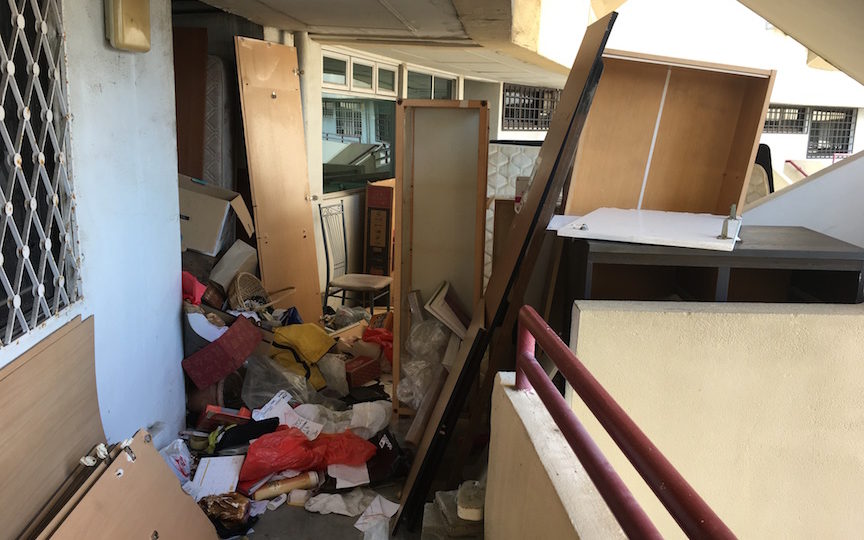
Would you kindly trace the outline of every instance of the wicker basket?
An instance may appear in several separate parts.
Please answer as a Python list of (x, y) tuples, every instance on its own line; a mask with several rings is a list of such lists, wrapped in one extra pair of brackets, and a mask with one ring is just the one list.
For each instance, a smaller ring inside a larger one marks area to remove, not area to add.
[(261, 313), (274, 304), (295, 291), (294, 286), (275, 292), (273, 297), (268, 293), (259, 279), (255, 276), (246, 272), (240, 272), (235, 277), (229, 286), (228, 297), (229, 305), (234, 309), (240, 311), (252, 311)]

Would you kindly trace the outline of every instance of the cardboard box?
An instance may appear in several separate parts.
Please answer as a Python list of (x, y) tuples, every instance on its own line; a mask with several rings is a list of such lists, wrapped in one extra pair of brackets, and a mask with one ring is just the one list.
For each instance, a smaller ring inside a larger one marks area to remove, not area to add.
[(378, 275), (390, 275), (392, 271), (392, 253), (394, 220), (393, 216), (395, 179), (367, 183), (366, 194), (365, 225), (364, 260), (364, 273)]
[(219, 285), (222, 289), (223, 293), (227, 293), (230, 283), (240, 271), (255, 274), (258, 263), (257, 250), (251, 246), (240, 240), (237, 240), (213, 268), (209, 276), (210, 282)]
[(183, 250), (189, 249), (211, 256), (216, 256), (222, 248), (225, 234), (228, 230), (229, 209), (233, 209), (235, 214), (250, 237), (254, 232), (253, 220), (241, 196), (236, 192), (208, 184), (184, 175), (178, 175), (180, 212), (181, 243)]
[(376, 359), (369, 357), (360, 356), (346, 362), (346, 376), (350, 387), (353, 388), (362, 386), (368, 382), (379, 379), (381, 375), (381, 371), (380, 362)]

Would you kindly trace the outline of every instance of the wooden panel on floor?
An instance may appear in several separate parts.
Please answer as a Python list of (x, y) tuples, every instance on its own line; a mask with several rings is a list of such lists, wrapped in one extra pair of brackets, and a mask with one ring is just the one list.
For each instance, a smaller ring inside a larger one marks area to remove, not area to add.
[(173, 39), (177, 142), (178, 162), (178, 172), (199, 179), (203, 178), (204, 154), (206, 76), (208, 35), (206, 28), (173, 27)]
[(177, 478), (153, 445), (150, 435), (142, 430), (135, 435), (131, 447), (135, 457), (134, 462), (123, 453), (115, 459), (59, 527), (52, 537), (57, 540), (86, 538), (99, 539), (139, 538), (144, 539), (162, 538), (166, 539), (181, 538), (193, 540), (218, 538), (214, 527), (192, 498), (183, 491)]
[(296, 306), (305, 322), (316, 322), (320, 320), (322, 305), (319, 283), (312, 208), (307, 170), (304, 129), (300, 97), (299, 79), (296, 48), (247, 38), (237, 37), (235, 41), (240, 89), (261, 277), (265, 289), (272, 292), (295, 286), (296, 292), (277, 303), (277, 307)]
[(13, 538), (23, 529), (75, 469), (79, 459), (104, 439), (97, 398), (94, 358), (94, 326), (92, 317), (83, 322), (78, 318), (66, 324), (0, 371), (0, 476), (3, 480), (3, 487), (0, 491), (0, 538)]

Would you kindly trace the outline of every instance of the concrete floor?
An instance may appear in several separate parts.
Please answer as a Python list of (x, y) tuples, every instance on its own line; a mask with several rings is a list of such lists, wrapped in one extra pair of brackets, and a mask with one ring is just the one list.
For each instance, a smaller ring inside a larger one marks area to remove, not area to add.
[[(265, 513), (254, 527), (254, 533), (251, 537), (252, 540), (290, 539), (296, 540), (363, 539), (363, 533), (353, 527), (358, 518), (331, 514), (325, 515), (309, 512), (302, 508), (283, 506), (274, 511)], [(400, 530), (398, 534), (391, 538), (398, 540), (418, 540), (420, 536), (419, 529), (416, 534)]]

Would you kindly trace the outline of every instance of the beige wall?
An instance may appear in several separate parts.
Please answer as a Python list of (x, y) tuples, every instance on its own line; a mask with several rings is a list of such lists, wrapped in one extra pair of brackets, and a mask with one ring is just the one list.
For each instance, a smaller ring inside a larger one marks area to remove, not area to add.
[[(864, 498), (864, 306), (602, 302), (576, 302), (571, 347), (594, 375), (740, 538), (837, 538), (860, 537), (864, 521), (859, 502)], [(684, 537), (611, 440), (576, 398), (574, 408), (665, 536)]]
[(606, 539), (625, 538), (623, 533), (536, 394), (513, 390), (514, 373), (499, 373), (493, 394), (491, 421), (492, 429), (485, 508), (485, 538), (498, 540), (547, 539)]

